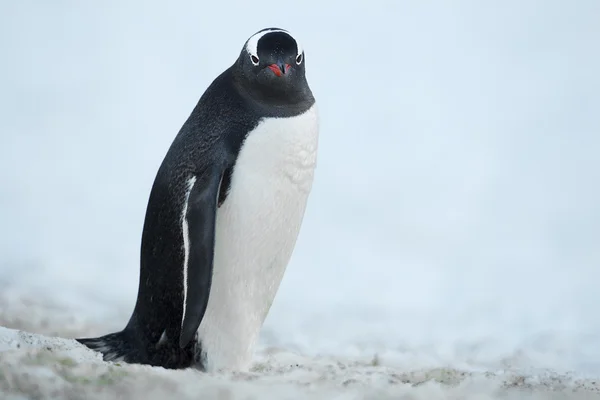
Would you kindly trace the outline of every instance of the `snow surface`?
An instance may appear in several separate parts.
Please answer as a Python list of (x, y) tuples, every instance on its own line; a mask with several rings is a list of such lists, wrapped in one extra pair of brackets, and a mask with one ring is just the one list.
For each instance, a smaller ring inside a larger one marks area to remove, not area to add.
[[(254, 364), (249, 372), (205, 374), (193, 369), (177, 371), (145, 366), (103, 362), (99, 354), (88, 349), (73, 340), (0, 327), (0, 396), (4, 399), (38, 398), (51, 399), (113, 399), (118, 397), (132, 399), (160, 399), (167, 398), (190, 399), (428, 399), (532, 399), (567, 398), (571, 399), (600, 397), (600, 386), (594, 380), (578, 378), (570, 374), (560, 374), (550, 371), (535, 371), (525, 374), (509, 369), (487, 372), (447, 367), (441, 368), (399, 368), (388, 364), (377, 356), (367, 360), (350, 357), (307, 356), (285, 349), (272, 347), (259, 350)], [(31, 320), (40, 323), (36, 330), (48, 332), (67, 332), (71, 335), (85, 334), (90, 331), (83, 322), (45, 305), (29, 303), (24, 308), (21, 302), (13, 303), (3, 296), (0, 304), (5, 312), (0, 315), (0, 323), (19, 326), (11, 312), (30, 312), (28, 328), (32, 329)]]
[[(55, 389), (71, 398), (110, 397), (119, 391), (146, 398), (172, 392), (183, 398), (209, 393), (225, 398), (249, 391), (258, 397), (337, 398), (387, 398), (498, 398), (507, 393), (503, 381), (529, 383), (539, 398), (554, 398), (547, 393), (551, 385), (560, 389), (555, 398), (577, 397), (559, 385), (590, 386), (600, 375), (600, 245), (600, 94), (599, 1), (511, 0), (493, 3), (465, 0), (442, 3), (374, 0), (350, 5), (314, 0), (258, 8), (254, 2), (175, 2), (110, 0), (94, 5), (88, 2), (2, 2), (0, 15), (0, 326), (62, 338), (105, 334), (125, 326), (137, 294), (140, 236), (150, 185), (169, 144), (208, 83), (236, 58), (246, 37), (266, 26), (281, 26), (294, 32), (305, 46), (307, 75), (320, 106), (321, 132), (317, 174), (298, 244), (261, 336), (255, 371), (237, 376), (201, 376), (193, 371), (173, 372), (123, 366), (129, 373), (122, 379), (71, 342), (52, 342), (52, 352), (74, 358), (78, 365), (53, 362), (48, 350), (26, 348), (42, 338), (5, 331), (6, 344), (14, 349), (2, 353), (3, 389), (36, 397), (35, 392)], [(111, 385), (86, 384), (63, 374), (87, 374)], [(462, 384), (421, 383), (424, 376)]]

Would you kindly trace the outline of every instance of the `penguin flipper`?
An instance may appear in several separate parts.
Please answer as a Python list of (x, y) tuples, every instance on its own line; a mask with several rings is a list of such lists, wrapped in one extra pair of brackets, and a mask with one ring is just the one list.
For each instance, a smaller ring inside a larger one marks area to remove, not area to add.
[(183, 315), (179, 341), (180, 348), (184, 348), (194, 337), (203, 317), (207, 307), (212, 280), (215, 238), (216, 216), (219, 192), (224, 170), (215, 166), (206, 170), (202, 175), (196, 177), (189, 191), (186, 206), (184, 221), (184, 245), (186, 254), (183, 267), (184, 285)]

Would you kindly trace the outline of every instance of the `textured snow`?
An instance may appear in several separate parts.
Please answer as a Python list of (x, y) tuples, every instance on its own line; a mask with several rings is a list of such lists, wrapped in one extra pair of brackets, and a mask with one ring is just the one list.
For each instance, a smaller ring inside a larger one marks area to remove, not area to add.
[[(0, 327), (0, 394), (3, 399), (37, 398), (60, 399), (66, 398), (113, 399), (119, 396), (130, 399), (155, 399), (172, 398), (185, 399), (349, 399), (474, 399), (587, 399), (600, 396), (600, 387), (595, 380), (579, 378), (573, 375), (539, 370), (528, 373), (507, 369), (487, 372), (447, 367), (443, 368), (414, 368), (389, 365), (376, 354), (368, 360), (355, 357), (310, 356), (282, 348), (270, 347), (260, 349), (249, 372), (206, 374), (193, 369), (177, 371), (145, 366), (103, 362), (98, 354), (68, 338), (53, 336), (50, 332), (74, 335), (88, 334), (90, 328), (85, 322), (74, 319), (66, 310), (30, 302), (24, 308), (20, 299), (0, 297), (0, 323), (19, 327), (19, 319), (10, 313), (27, 310), (32, 317), (27, 325), (31, 329), (48, 334), (36, 334), (15, 329)], [(30, 321), (41, 324), (36, 327)]]
[(106, 399), (122, 396), (132, 399), (159, 399), (169, 395), (182, 399), (193, 399), (199, 396), (208, 399), (236, 398), (343, 399), (390, 398), (433, 399), (461, 398), (470, 399), (520, 398), (526, 394), (530, 398), (556, 398), (560, 395), (570, 398), (588, 398), (592, 395), (597, 396), (599, 387), (594, 381), (576, 379), (568, 375), (545, 373), (530, 376), (512, 373), (474, 373), (450, 368), (415, 370), (401, 370), (381, 365), (344, 359), (306, 357), (283, 350), (269, 350), (261, 353), (251, 371), (244, 373), (204, 374), (195, 370), (172, 371), (144, 366), (106, 363), (100, 361), (95, 353), (71, 341), (0, 328), (1, 338), (10, 338), (12, 349), (4, 348), (0, 355), (0, 392), (3, 396), (14, 395), (49, 398), (91, 398)]

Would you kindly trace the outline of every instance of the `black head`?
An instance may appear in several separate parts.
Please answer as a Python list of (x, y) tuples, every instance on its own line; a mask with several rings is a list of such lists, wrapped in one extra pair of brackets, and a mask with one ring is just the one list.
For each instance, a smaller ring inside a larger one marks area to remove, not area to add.
[(313, 98), (305, 76), (305, 57), (303, 49), (297, 40), (288, 31), (277, 28), (267, 28), (256, 33), (247, 40), (234, 67), (237, 76), (240, 84), (252, 97), (269, 103), (284, 104), (293, 104)]

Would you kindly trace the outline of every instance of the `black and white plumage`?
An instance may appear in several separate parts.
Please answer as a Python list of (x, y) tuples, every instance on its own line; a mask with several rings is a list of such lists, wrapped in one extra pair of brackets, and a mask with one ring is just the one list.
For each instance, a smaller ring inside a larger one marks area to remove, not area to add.
[(175, 138), (158, 171), (150, 195), (142, 234), (140, 279), (137, 302), (130, 320), (123, 331), (96, 338), (77, 339), (83, 344), (103, 353), (106, 361), (121, 361), (174, 368), (196, 366), (203, 370), (242, 370), (249, 367), (256, 341), (291, 256), (301, 225), (312, 183), (316, 164), (319, 127), (316, 104), (305, 76), (305, 54), (298, 41), (285, 29), (269, 28), (258, 32), (248, 39), (235, 63), (212, 82)]

